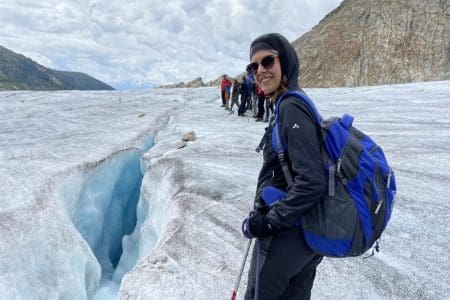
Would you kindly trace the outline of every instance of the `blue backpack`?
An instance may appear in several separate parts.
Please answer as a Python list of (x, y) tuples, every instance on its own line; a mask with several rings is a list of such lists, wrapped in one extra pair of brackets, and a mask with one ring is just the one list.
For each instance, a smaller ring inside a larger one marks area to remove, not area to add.
[[(277, 103), (275, 111), (275, 122), (272, 133), (272, 143), (280, 161), (289, 189), (293, 182), (285, 157), (286, 149), (279, 133), (280, 114), (279, 107), (282, 100), (288, 96), (294, 96), (308, 107), (321, 131), (324, 166), (328, 181), (328, 189), (326, 194), (317, 205), (299, 220), (299, 224), (303, 229), (305, 240), (314, 251), (324, 256), (335, 257), (359, 256), (375, 245), (378, 251), (378, 241), (391, 216), (396, 188), (394, 173), (389, 166), (382, 150), (371, 138), (352, 126), (353, 117), (347, 114), (340, 118), (332, 118), (323, 120), (310, 99), (305, 94), (295, 91), (289, 91), (280, 97)], [(263, 199), (279, 200), (283, 198), (283, 191), (277, 191), (272, 187), (267, 187), (263, 192)]]

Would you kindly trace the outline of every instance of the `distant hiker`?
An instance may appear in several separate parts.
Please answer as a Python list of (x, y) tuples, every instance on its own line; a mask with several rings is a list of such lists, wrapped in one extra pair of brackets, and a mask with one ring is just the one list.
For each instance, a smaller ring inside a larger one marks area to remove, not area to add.
[(230, 114), (233, 113), (233, 107), (235, 103), (237, 108), (239, 108), (239, 89), (241, 85), (237, 79), (235, 78), (233, 82), (231, 99), (230, 106), (229, 105)]
[[(253, 110), (254, 106), (254, 101), (255, 87), (256, 85), (254, 75), (249, 69), (246, 69), (246, 79), (247, 97), (247, 103), (246, 110)], [(255, 114), (253, 114), (253, 117), (255, 117)]]
[(257, 85), (256, 89), (256, 93), (255, 93), (257, 100), (256, 121), (255, 119), (256, 122), (263, 121), (264, 115), (264, 105), (266, 97), (264, 91), (261, 87), (262, 86)]
[(225, 103), (225, 110), (228, 110), (229, 109), (229, 105), (231, 92), (231, 85), (227, 86), (226, 86), (225, 90), (225, 94), (224, 96), (226, 105)]
[[(257, 190), (254, 202), (254, 209), (242, 224), (243, 234), (248, 238), (258, 238), (252, 256), (245, 299), (253, 299), (256, 291), (259, 300), (286, 299), (310, 299), (316, 269), (322, 258), (311, 250), (304, 239), (302, 230), (296, 222), (324, 196), (327, 184), (321, 154), (318, 128), (309, 109), (293, 96), (287, 96), (281, 103), (279, 108), (280, 112), (279, 131), (288, 153), (285, 158), (293, 175), (293, 184), (288, 188), (280, 163), (279, 158), (272, 144), (272, 129), (274, 122), (270, 123), (261, 142), (264, 160), (258, 177)], [(251, 43), (250, 52), (251, 63), (248, 67), (255, 75), (255, 79), (262, 89), (274, 102), (289, 90), (302, 91), (298, 84), (299, 70), (299, 61), (295, 51), (287, 39), (278, 33), (261, 35)], [(272, 206), (267, 206), (263, 199), (263, 189), (269, 186), (275, 187), (287, 193), (285, 198)]]
[(259, 97), (258, 92), (258, 86), (256, 82), (255, 81), (252, 85), (252, 95), (251, 99), (252, 105), (251, 110), (252, 108), (252, 116), (255, 118), (257, 118), (258, 110), (258, 101)]
[(221, 84), (220, 82), (221, 92), (222, 106), (220, 107), (226, 107), (226, 100), (225, 95), (227, 87), (231, 87), (232, 83), (231, 82), (226, 74), (225, 73), (222, 77)]
[(251, 110), (252, 108), (253, 89), (254, 81), (254, 77), (249, 75), (250, 76), (246, 76), (245, 84), (246, 92), (246, 110)]
[(238, 111), (238, 116), (244, 116), (245, 114), (247, 104), (248, 94), (247, 88), (246, 85), (247, 80), (246, 76), (243, 76), (242, 78), (242, 82), (239, 89), (240, 99), (240, 105)]

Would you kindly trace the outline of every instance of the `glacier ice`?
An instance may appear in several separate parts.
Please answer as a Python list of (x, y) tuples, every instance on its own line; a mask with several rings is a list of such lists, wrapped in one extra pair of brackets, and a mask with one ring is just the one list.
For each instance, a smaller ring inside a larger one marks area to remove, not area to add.
[[(102, 92), (0, 93), (0, 136), (0, 293), (4, 299), (191, 299), (220, 299), (229, 296), (246, 244), (240, 233), (240, 223), (251, 208), (260, 157), (254, 151), (264, 129), (264, 124), (224, 114), (216, 88), (159, 90), (136, 93)], [(450, 146), (449, 81), (417, 84), (338, 89), (317, 89), (307, 90), (324, 116), (335, 116), (347, 112), (355, 114), (355, 123), (382, 145), (398, 176), (399, 191), (392, 219), (383, 237), (381, 252), (369, 260), (324, 260), (319, 268), (313, 291), (314, 298), (378, 299), (383, 298), (446, 298), (450, 295), (448, 243), (449, 230), (444, 221), (449, 211), (448, 193)], [(198, 139), (180, 150), (174, 148), (175, 142), (190, 129), (198, 133)], [(244, 274), (239, 297), (245, 287), (246, 279)], [(128, 185), (138, 185), (141, 179), (140, 191)], [(109, 227), (118, 229), (119, 234), (108, 231)], [(126, 197), (133, 205), (124, 205)]]

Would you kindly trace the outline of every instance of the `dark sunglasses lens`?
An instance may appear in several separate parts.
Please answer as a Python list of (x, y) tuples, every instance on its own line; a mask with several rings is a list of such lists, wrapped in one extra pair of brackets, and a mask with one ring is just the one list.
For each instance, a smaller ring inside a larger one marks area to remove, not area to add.
[(258, 68), (259, 64), (255, 62), (250, 64), (249, 64), (247, 68), (249, 70), (254, 73), (257, 73)]
[(270, 69), (274, 64), (275, 58), (273, 55), (268, 56), (264, 57), (261, 61), (261, 65), (266, 69)]
[[(270, 55), (263, 58), (260, 63), (265, 69), (269, 69), (273, 67), (275, 61), (275, 57), (274, 55)], [(247, 66), (247, 70), (252, 72), (255, 74), (257, 73), (259, 65), (257, 62), (253, 62)]]

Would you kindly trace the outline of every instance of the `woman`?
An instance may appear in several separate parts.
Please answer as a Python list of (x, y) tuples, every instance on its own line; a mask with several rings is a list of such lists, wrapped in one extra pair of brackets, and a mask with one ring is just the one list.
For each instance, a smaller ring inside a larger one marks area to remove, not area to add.
[[(280, 103), (279, 112), (281, 117), (279, 131), (287, 150), (286, 158), (295, 183), (288, 189), (277, 154), (272, 145), (272, 127), (274, 122), (270, 123), (262, 142), (264, 162), (260, 171), (254, 205), (255, 209), (243, 223), (243, 234), (249, 238), (258, 237), (252, 256), (245, 299), (310, 299), (316, 268), (322, 258), (311, 250), (304, 240), (302, 230), (297, 225), (297, 221), (324, 196), (326, 188), (326, 180), (322, 162), (319, 137), (320, 135), (312, 114), (305, 105), (292, 96), (288, 96)], [(299, 62), (295, 51), (286, 38), (279, 34), (272, 33), (260, 36), (251, 43), (250, 54), (251, 63), (249, 67), (255, 75), (255, 79), (269, 97), (276, 102), (279, 97), (290, 89), (303, 92), (298, 85), (299, 69)], [(268, 186), (272, 186), (287, 192), (285, 199), (273, 206), (267, 207), (262, 199), (262, 189)]]

